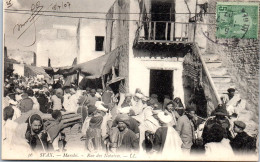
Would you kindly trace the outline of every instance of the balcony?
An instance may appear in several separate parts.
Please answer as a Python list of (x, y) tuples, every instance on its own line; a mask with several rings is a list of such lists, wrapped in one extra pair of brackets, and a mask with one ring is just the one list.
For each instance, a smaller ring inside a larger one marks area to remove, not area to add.
[(147, 43), (152, 44), (164, 44), (168, 45), (171, 44), (175, 44), (179, 45), (180, 44), (184, 45), (188, 44), (192, 44), (194, 40), (194, 36), (195, 24), (194, 22), (187, 23), (183, 23), (168, 21), (147, 21), (142, 23), (141, 27), (137, 31), (137, 36), (135, 42), (135, 47), (139, 47), (146, 43), (147, 46)]

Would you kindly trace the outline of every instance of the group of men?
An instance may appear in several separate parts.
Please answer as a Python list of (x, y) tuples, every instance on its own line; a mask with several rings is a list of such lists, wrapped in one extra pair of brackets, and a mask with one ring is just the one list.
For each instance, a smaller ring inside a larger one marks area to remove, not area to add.
[[(4, 90), (4, 109), (3, 114), (4, 118), (3, 127), (4, 134), (3, 141), (5, 145), (16, 148), (25, 147), (29, 151), (66, 151), (66, 134), (63, 133), (63, 129), (69, 125), (73, 125), (77, 123), (65, 124), (61, 121), (65, 114), (81, 114), (81, 120), (77, 122), (79, 126), (77, 133), (81, 133), (81, 140), (85, 142), (85, 148), (81, 148), (87, 152), (99, 152), (101, 151), (114, 153), (135, 152), (141, 152), (150, 155), (161, 155), (173, 158), (183, 154), (188, 155), (193, 153), (204, 154), (208, 156), (214, 155), (220, 151), (228, 153), (229, 156), (240, 154), (255, 153), (256, 149), (256, 141), (244, 131), (246, 124), (242, 121), (238, 121), (230, 122), (229, 115), (224, 105), (219, 105), (211, 116), (206, 121), (196, 115), (196, 107), (192, 106), (185, 107), (179, 97), (172, 100), (166, 97), (163, 103), (159, 103), (156, 93), (146, 97), (139, 88), (134, 94), (125, 93), (115, 94), (108, 85), (105, 90), (85, 88), (84, 90), (77, 87), (66, 87), (48, 84), (42, 80), (15, 77), (5, 81)], [(43, 114), (51, 114), (52, 120), (44, 121), (42, 116), (37, 113), (28, 114), (33, 110), (39, 111)], [(23, 123), (18, 123), (14, 120), (26, 114), (28, 119)], [(202, 124), (204, 126), (200, 134), (200, 128)], [(220, 153), (219, 156), (224, 155)]]

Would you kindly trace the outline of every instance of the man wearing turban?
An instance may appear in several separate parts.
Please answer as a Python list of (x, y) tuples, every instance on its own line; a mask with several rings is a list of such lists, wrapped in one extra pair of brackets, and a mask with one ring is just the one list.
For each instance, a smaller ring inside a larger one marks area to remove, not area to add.
[(131, 107), (133, 105), (132, 102), (132, 95), (130, 93), (126, 93), (128, 94), (125, 94), (125, 98), (122, 104), (121, 105), (122, 108), (127, 107)]
[(161, 125), (161, 127), (157, 129), (155, 133), (154, 140), (153, 150), (160, 154), (165, 158), (172, 158), (178, 156), (180, 156), (180, 153), (182, 153), (181, 147), (182, 143), (182, 141), (179, 135), (175, 129), (171, 126), (172, 116), (169, 115), (162, 111), (158, 113), (158, 118)]
[(43, 128), (43, 121), (41, 117), (37, 114), (33, 114), (35, 115), (30, 116), (27, 121), (28, 123), (27, 130), (25, 136), (26, 140), (27, 139), (30, 146), (32, 150), (37, 152), (39, 151), (43, 152), (47, 152), (48, 150), (52, 150), (53, 148), (51, 143), (51, 139), (49, 135)]
[(129, 116), (127, 115), (129, 114), (120, 114), (118, 115), (117, 116), (113, 122), (112, 127), (113, 127), (117, 126), (121, 119), (122, 121), (122, 118), (126, 118), (127, 116), (127, 121), (125, 121), (128, 128), (135, 133), (138, 138), (140, 131), (138, 125), (139, 127), (139, 125), (137, 120)]
[(128, 115), (122, 115), (118, 118), (117, 122), (118, 120), (117, 128), (118, 126), (119, 133), (117, 145), (117, 152), (124, 152), (128, 151), (132, 152), (139, 151), (139, 140), (136, 135), (132, 130), (128, 129), (128, 125), (130, 125), (130, 123)]

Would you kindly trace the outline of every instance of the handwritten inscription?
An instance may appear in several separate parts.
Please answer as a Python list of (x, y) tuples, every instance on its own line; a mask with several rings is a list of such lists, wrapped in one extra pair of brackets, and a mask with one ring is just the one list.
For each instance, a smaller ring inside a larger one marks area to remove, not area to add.
[[(30, 23), (34, 20), (35, 20), (35, 18), (43, 8), (43, 7), (40, 3), (40, 2), (39, 0), (36, 4), (32, 4), (31, 9), (31, 14), (23, 23), (17, 24), (15, 25), (13, 29), (13, 33), (23, 31), (21, 30), (25, 28), (24, 27)], [(23, 32), (16, 38), (19, 39), (21, 37), (24, 32)]]
[(56, 3), (52, 6), (52, 10), (57, 11), (59, 11), (63, 9), (70, 9), (71, 4), (69, 3), (71, 2), (62, 2), (60, 3)]
[(8, 8), (9, 8), (13, 6), (12, 0), (6, 0), (7, 9)]
[[(13, 28), (13, 34), (17, 39), (20, 43), (22, 45), (28, 47), (34, 45), (36, 42), (36, 37), (37, 33), (36, 26), (35, 22), (37, 21), (39, 17), (44, 16), (48, 10), (55, 11), (59, 12), (60, 11), (67, 9), (70, 9), (71, 5), (71, 3), (66, 1), (64, 2), (58, 2), (49, 4), (42, 5), (43, 2), (41, 1), (36, 1), (38, 2), (32, 4), (29, 12), (25, 13), (30, 15), (23, 21), (16, 24), (15, 25)], [(11, 3), (12, 0), (7, 0), (8, 4)]]

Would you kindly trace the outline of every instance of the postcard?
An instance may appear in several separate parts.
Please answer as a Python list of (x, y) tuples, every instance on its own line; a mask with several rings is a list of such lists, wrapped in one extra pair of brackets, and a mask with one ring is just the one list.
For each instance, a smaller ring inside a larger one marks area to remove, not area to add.
[(259, 2), (241, 1), (200, 0), (58, 0), (3, 0), (3, 10), (2, 113), (2, 143), (1, 154), (3, 160), (149, 160), (164, 161), (168, 160), (209, 161), (257, 161), (259, 152), (259, 54)]

